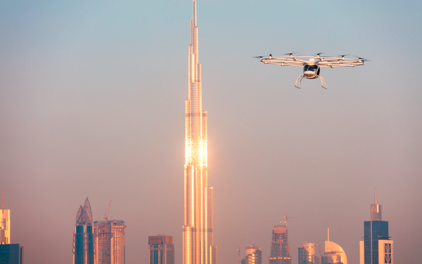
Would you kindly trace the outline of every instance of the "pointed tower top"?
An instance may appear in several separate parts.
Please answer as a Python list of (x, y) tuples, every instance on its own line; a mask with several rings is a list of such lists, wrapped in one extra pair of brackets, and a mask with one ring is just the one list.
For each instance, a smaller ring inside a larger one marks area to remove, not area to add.
[(193, 25), (195, 26), (197, 25), (197, 21), (196, 8), (196, 0), (193, 0)]
[(370, 217), (371, 221), (380, 221), (382, 220), (381, 209), (381, 204), (380, 206), (377, 202), (377, 190), (375, 187), (374, 200), (374, 204), (371, 204), (370, 207)]
[(79, 225), (91, 225), (91, 227), (93, 223), (92, 220), (92, 214), (91, 207), (89, 202), (88, 197), (87, 197), (84, 203), (84, 205), (79, 208), (76, 219), (76, 224)]
[(4, 212), (4, 189), (2, 189), (2, 212)]

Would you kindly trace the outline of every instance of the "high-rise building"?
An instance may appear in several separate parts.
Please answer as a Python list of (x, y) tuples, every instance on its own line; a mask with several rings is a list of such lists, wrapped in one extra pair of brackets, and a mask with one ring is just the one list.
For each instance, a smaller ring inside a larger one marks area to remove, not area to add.
[(91, 207), (87, 196), (84, 205), (80, 207), (77, 213), (75, 226), (74, 231), (73, 254), (73, 264), (94, 264), (94, 256), (93, 227)]
[(315, 243), (306, 243), (306, 242), (302, 244), (304, 245), (299, 246), (298, 249), (298, 264), (318, 264), (319, 262), (319, 257), (315, 255)]
[(390, 239), (389, 234), (388, 221), (382, 221), (382, 215), (381, 206), (377, 202), (377, 193), (375, 188), (375, 203), (370, 205), (370, 221), (364, 221), (364, 240), (360, 242), (360, 264), (394, 264), (393, 240)]
[(126, 226), (124, 221), (118, 220), (110, 220), (108, 221), (95, 221), (94, 226), (95, 260), (95, 264), (125, 264), (125, 230)]
[(246, 251), (245, 257), (241, 262), (241, 264), (262, 264), (262, 250), (256, 246), (254, 245), (248, 245), (245, 247)]
[(289, 247), (288, 237), (287, 224), (281, 224), (283, 225), (278, 225), (274, 226), (272, 234), (271, 253), (269, 259), (269, 264), (291, 264), (291, 259)]
[(171, 236), (157, 235), (159, 236), (149, 236), (148, 239), (149, 262), (149, 264), (174, 264), (174, 255), (175, 253), (174, 248), (173, 237)]
[(321, 264), (347, 264), (347, 257), (345, 251), (338, 244), (331, 241), (330, 242), (329, 233), (329, 228), (327, 231), (327, 241), (325, 241), (325, 251), (323, 255), (321, 257)]
[(207, 112), (202, 109), (202, 95), (201, 66), (198, 62), (198, 33), (196, 9), (196, 0), (193, 0), (193, 17), (191, 20), (191, 42), (189, 47), (188, 66), (188, 79), (189, 81), (188, 98), (185, 103), (185, 155), (184, 178), (184, 213), (183, 236), (183, 264), (216, 264), (216, 246), (213, 245), (213, 210), (212, 205), (213, 188), (208, 186), (207, 169)]
[(4, 191), (2, 191), (2, 207), (0, 210), (0, 244), (9, 244), (11, 243), (10, 236), (10, 210), (6, 209), (3, 208), (5, 208), (4, 203)]
[(23, 247), (18, 244), (0, 244), (0, 264), (23, 264)]

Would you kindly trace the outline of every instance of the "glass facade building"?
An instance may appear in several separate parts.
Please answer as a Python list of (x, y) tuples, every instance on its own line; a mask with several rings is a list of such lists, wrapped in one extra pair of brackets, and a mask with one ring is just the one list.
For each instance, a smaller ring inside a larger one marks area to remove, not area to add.
[(92, 219), (92, 213), (90, 204), (88, 198), (85, 199), (84, 205), (80, 207), (77, 213), (75, 226), (74, 230), (73, 253), (73, 264), (94, 264), (93, 224)]
[(95, 221), (94, 226), (95, 260), (95, 264), (125, 264), (125, 230), (126, 226), (124, 221), (118, 220), (111, 220), (109, 221)]
[(375, 203), (370, 205), (370, 221), (364, 221), (364, 240), (360, 242), (360, 264), (394, 264), (393, 243), (389, 236), (389, 226), (387, 221), (382, 221), (382, 210), (381, 206), (377, 202), (377, 194), (375, 189)]
[(315, 254), (315, 243), (304, 243), (304, 244), (298, 247), (298, 264), (319, 264), (319, 259)]
[(18, 244), (0, 244), (0, 264), (23, 264), (23, 247)]
[(291, 264), (291, 259), (289, 246), (288, 237), (287, 225), (276, 225), (273, 229), (271, 248), (271, 252), (269, 260), (269, 264)]
[(174, 264), (174, 248), (173, 237), (171, 236), (157, 235), (159, 236), (149, 236), (148, 239), (149, 262), (149, 264)]
[(245, 247), (246, 251), (245, 257), (241, 262), (241, 264), (262, 264), (262, 250), (256, 246), (254, 245), (248, 245)]

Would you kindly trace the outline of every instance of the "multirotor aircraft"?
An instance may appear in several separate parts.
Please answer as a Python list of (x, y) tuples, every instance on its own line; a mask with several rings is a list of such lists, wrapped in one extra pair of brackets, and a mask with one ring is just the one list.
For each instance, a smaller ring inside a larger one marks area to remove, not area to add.
[[(295, 87), (300, 89), (301, 82), (303, 78), (309, 79), (313, 79), (320, 78), (322, 88), (327, 89), (326, 83), (324, 79), (320, 74), (320, 68), (325, 67), (335, 68), (338, 67), (352, 67), (364, 65), (365, 59), (360, 57), (356, 59), (345, 58), (346, 55), (340, 55), (340, 57), (321, 56), (322, 53), (319, 53), (315, 56), (296, 56), (291, 53), (287, 53), (288, 56), (274, 57), (270, 54), (269, 57), (258, 56), (261, 62), (265, 64), (271, 64), (283, 66), (303, 67), (303, 74), (298, 77), (295, 83)], [(299, 87), (297, 84), (299, 80)]]

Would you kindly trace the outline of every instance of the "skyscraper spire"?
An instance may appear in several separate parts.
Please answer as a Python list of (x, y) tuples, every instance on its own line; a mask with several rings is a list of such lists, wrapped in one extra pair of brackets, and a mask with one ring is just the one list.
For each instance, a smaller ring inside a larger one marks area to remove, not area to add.
[(377, 202), (377, 191), (375, 187), (374, 201), (375, 203), (370, 205), (370, 217), (371, 221), (381, 221), (382, 214), (381, 213), (381, 204), (380, 206)]
[(377, 190), (375, 187), (375, 194), (374, 198), (375, 196), (375, 201), (374, 201), (376, 205), (377, 203)]
[(213, 244), (212, 215), (212, 200), (213, 188), (208, 186), (207, 175), (207, 112), (202, 110), (202, 95), (201, 66), (198, 62), (198, 32), (197, 23), (196, 0), (193, 0), (193, 16), (191, 20), (191, 42), (189, 47), (188, 66), (188, 98), (185, 103), (185, 155), (184, 178), (184, 214), (183, 237), (183, 264), (216, 264), (216, 248)]

